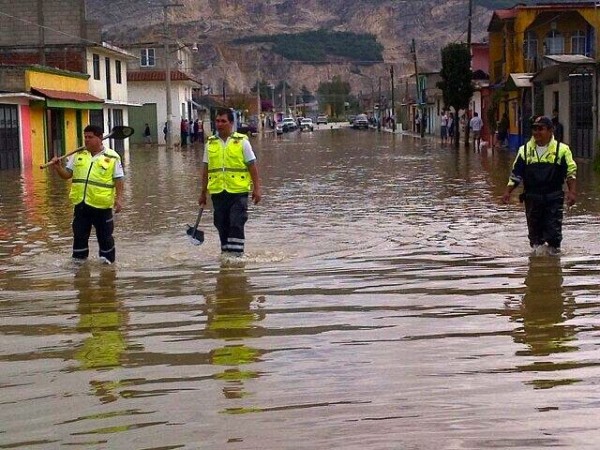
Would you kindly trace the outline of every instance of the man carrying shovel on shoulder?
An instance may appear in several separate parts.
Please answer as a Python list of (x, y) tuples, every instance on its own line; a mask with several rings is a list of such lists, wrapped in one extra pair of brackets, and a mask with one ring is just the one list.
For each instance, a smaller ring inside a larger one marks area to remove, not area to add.
[(70, 198), (74, 206), (74, 216), (72, 226), (74, 235), (73, 250), (72, 256), (74, 260), (82, 261), (88, 258), (89, 252), (88, 243), (92, 226), (95, 228), (99, 247), (99, 259), (106, 264), (112, 264), (115, 260), (115, 244), (113, 236), (114, 223), (113, 218), (113, 207), (115, 212), (120, 212), (122, 208), (123, 196), (124, 174), (120, 157), (117, 152), (103, 146), (102, 128), (94, 125), (88, 125), (84, 130), (85, 149), (79, 151), (69, 158), (66, 167), (62, 167), (61, 158), (55, 156), (49, 163), (60, 177), (64, 179), (72, 179)]
[(229, 109), (219, 109), (215, 121), (217, 133), (208, 138), (205, 148), (201, 176), (201, 191), (198, 203), (202, 208), (207, 203), (207, 193), (210, 194), (214, 209), (214, 224), (219, 233), (222, 256), (242, 257), (244, 252), (245, 234), (244, 229), (248, 216), (248, 195), (251, 191), (252, 199), (256, 205), (261, 199), (261, 190), (256, 158), (247, 136), (233, 131), (234, 120), (233, 111)]

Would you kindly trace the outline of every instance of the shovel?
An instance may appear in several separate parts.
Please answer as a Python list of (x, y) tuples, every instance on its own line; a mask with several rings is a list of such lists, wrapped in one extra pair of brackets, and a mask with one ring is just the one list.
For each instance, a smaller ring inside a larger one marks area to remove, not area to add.
[(186, 232), (189, 237), (190, 235), (190, 240), (193, 245), (201, 245), (204, 240), (204, 232), (201, 230), (197, 230), (203, 213), (203, 208), (200, 208), (196, 221), (193, 227), (189, 225)]
[[(102, 140), (110, 139), (123, 140), (128, 138), (135, 133), (133, 127), (123, 126), (114, 126), (110, 133), (102, 137)], [(57, 162), (69, 157), (70, 156), (87, 148), (84, 145), (58, 158)], [(52, 165), (56, 162), (48, 162), (48, 163), (40, 165), (40, 169), (43, 169)]]

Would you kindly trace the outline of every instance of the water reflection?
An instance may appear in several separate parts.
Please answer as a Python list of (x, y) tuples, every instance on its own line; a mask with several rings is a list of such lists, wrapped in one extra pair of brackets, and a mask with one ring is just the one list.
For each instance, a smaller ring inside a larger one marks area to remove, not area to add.
[[(79, 319), (76, 330), (87, 335), (75, 352), (74, 357), (79, 363), (81, 369), (110, 369), (121, 365), (121, 359), (126, 347), (126, 342), (122, 332), (125, 325), (125, 315), (117, 299), (116, 283), (116, 270), (112, 267), (101, 267), (99, 274), (92, 274), (90, 263), (85, 262), (77, 271), (75, 275), (74, 284), (77, 294), (77, 311), (79, 315)], [(90, 380), (92, 392), (100, 398), (102, 402), (116, 401), (119, 382)]]
[[(515, 355), (532, 358), (532, 363), (520, 366), (518, 371), (549, 372), (577, 367), (575, 363), (561, 360), (556, 362), (552, 360), (552, 355), (557, 354), (577, 351), (578, 347), (574, 343), (576, 339), (576, 327), (566, 324), (568, 320), (573, 318), (575, 314), (575, 302), (563, 286), (563, 272), (560, 258), (531, 256), (529, 260), (528, 270), (525, 282), (526, 289), (521, 302), (521, 307), (516, 319), (522, 322), (522, 327), (516, 330), (514, 336), (515, 342), (524, 344), (525, 348), (517, 351)], [(568, 379), (537, 379), (530, 382), (537, 388), (546, 388), (574, 382)]]
[(259, 360), (261, 351), (248, 345), (245, 341), (249, 338), (257, 336), (257, 328), (255, 322), (264, 318), (259, 307), (253, 308), (254, 299), (245, 269), (241, 267), (231, 267), (226, 264), (222, 264), (216, 278), (216, 285), (214, 294), (207, 295), (207, 319), (206, 332), (208, 337), (224, 340), (226, 344), (211, 350), (209, 356), (211, 364), (224, 366), (224, 370), (214, 376), (218, 379), (224, 380), (227, 384), (222, 388), (226, 399), (241, 398), (249, 394), (244, 389), (244, 380), (259, 377), (258, 372), (243, 367)]

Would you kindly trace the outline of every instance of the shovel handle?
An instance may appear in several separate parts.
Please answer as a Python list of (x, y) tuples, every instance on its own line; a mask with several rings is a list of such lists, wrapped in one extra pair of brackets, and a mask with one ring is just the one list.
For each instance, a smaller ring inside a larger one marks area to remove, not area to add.
[(67, 158), (80, 151), (84, 150), (87, 147), (84, 145), (60, 157), (55, 161), (51, 161), (45, 164), (40, 165), (40, 169), (43, 169), (55, 164), (61, 161), (66, 158)]
[(196, 231), (198, 227), (201, 220), (202, 215), (203, 211), (204, 208), (202, 206), (199, 211), (196, 222), (195, 223), (193, 228), (194, 232)]

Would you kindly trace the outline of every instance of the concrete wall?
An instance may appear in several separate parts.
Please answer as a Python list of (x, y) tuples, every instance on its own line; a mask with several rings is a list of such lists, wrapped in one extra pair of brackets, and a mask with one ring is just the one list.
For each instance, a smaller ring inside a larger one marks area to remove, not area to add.
[[(164, 136), (162, 132), (166, 119), (166, 95), (165, 82), (130, 82), (128, 86), (129, 90), (129, 101), (143, 104), (150, 103), (155, 103), (156, 107), (158, 138), (159, 144), (164, 145), (165, 143)], [(174, 143), (180, 143), (179, 124), (183, 118), (191, 119), (186, 115), (182, 115), (182, 104), (187, 102), (191, 97), (191, 87), (179, 82), (172, 82), (171, 87), (172, 119)], [(136, 130), (136, 133), (141, 132), (142, 134), (143, 130)]]
[[(0, 16), (0, 46), (9, 46), (18, 44), (20, 46), (30, 46), (43, 44), (54, 45), (80, 43), (82, 38), (96, 37), (88, 35), (88, 31), (94, 27), (85, 27), (85, 0), (63, 0), (59, 1), (53, 0), (0, 0), (0, 10), (6, 12), (13, 17)], [(46, 28), (38, 27), (36, 23), (46, 26)], [(97, 34), (95, 29), (93, 34)]]

